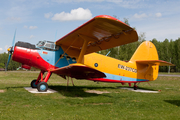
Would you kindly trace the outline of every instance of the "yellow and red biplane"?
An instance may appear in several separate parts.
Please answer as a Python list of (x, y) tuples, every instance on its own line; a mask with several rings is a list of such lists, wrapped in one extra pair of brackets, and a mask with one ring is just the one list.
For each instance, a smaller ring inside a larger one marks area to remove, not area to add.
[[(138, 89), (136, 83), (152, 81), (156, 79), (158, 75), (159, 66), (169, 66), (174, 64), (159, 60), (156, 48), (152, 43), (147, 41), (142, 43), (138, 48), (132, 57), (128, 62), (121, 61), (113, 58), (96, 53), (95, 52), (126, 44), (137, 41), (138, 37), (137, 32), (132, 28), (117, 19), (107, 15), (101, 15), (95, 17), (73, 31), (61, 38), (55, 42), (45, 41), (39, 41), (39, 43), (35, 45), (29, 43), (23, 42), (17, 42), (14, 47), (15, 35), (14, 36), (12, 47), (8, 49), (9, 53), (8, 64), (12, 54), (12, 60), (22, 63), (22, 68), (31, 69), (29, 68), (34, 67), (40, 69), (41, 71), (37, 79), (31, 82), (31, 86), (43, 92), (47, 91), (48, 87), (47, 83), (52, 73), (54, 73), (64, 78), (69, 77), (79, 79), (85, 79), (95, 81), (104, 82), (123, 83), (121, 84), (128, 83), (130, 87), (133, 82), (134, 86), (134, 89)], [(43, 74), (47, 72), (46, 76), (43, 79)]]

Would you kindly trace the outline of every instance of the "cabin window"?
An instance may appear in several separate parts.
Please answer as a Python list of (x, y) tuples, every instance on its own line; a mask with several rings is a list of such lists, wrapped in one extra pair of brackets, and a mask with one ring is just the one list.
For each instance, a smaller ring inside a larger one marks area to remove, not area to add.
[(53, 51), (59, 50), (59, 47), (54, 44), (56, 43), (49, 41), (44, 41), (46, 40), (42, 41), (39, 41), (36, 45), (37, 48), (41, 48), (46, 50)]
[[(50, 48), (51, 48), (51, 43), (47, 43), (46, 42), (45, 47)], [(53, 49), (53, 48), (52, 47), (52, 49)]]

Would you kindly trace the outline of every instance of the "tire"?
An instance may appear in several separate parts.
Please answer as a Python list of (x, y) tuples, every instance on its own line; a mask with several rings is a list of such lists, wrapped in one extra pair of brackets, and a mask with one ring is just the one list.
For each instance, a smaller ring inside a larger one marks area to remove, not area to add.
[(39, 84), (38, 82), (37, 89), (39, 92), (46, 92), (48, 89), (48, 84), (45, 82), (40, 82)]
[(134, 85), (134, 90), (137, 90), (137, 85)]
[(37, 88), (37, 84), (36, 86), (35, 82), (36, 84), (36, 80), (32, 80), (31, 85), (32, 88)]

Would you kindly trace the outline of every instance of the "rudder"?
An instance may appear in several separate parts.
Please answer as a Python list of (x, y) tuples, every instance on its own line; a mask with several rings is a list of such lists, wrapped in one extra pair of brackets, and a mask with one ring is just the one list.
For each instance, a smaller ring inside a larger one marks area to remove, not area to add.
[(157, 50), (155, 46), (152, 42), (148, 41), (146, 41), (140, 44), (140, 45), (135, 52), (130, 60), (132, 62), (140, 60), (159, 60)]

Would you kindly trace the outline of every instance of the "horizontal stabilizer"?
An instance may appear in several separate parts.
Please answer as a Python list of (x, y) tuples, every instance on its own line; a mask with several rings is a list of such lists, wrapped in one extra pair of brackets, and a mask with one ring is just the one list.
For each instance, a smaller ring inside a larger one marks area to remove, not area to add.
[(52, 70), (50, 71), (53, 73), (57, 73), (55, 74), (69, 76), (73, 78), (80, 79), (96, 78), (101, 78), (106, 77), (105, 74), (95, 69), (89, 67), (82, 64), (77, 64), (78, 63), (74, 64), (70, 64), (70, 65), (65, 67), (59, 68)]
[(140, 60), (136, 61), (137, 63), (144, 64), (153, 65), (166, 66), (176, 66), (173, 64), (165, 61), (159, 60)]

